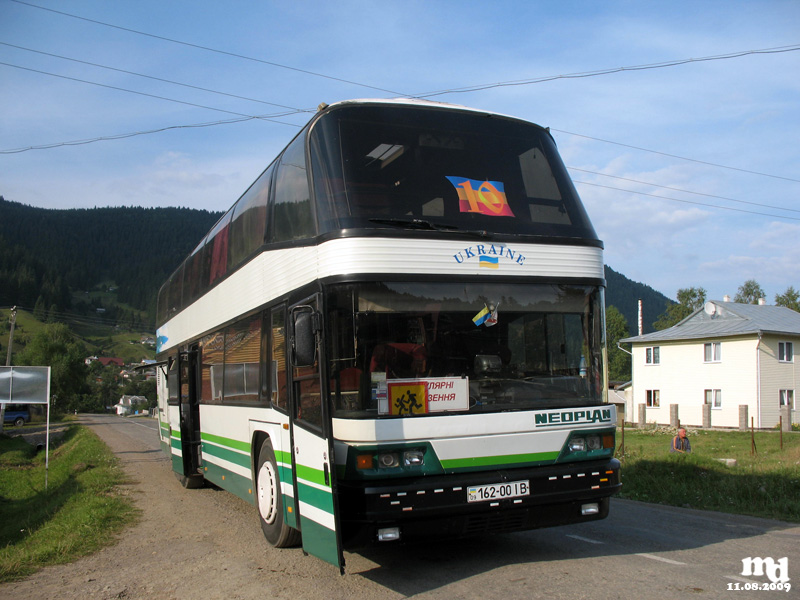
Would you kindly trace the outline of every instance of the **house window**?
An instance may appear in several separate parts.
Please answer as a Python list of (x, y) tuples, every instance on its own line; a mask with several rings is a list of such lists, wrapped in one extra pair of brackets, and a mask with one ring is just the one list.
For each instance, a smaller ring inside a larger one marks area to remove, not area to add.
[(721, 362), (721, 342), (713, 342), (711, 343), (704, 343), (704, 362)]
[(716, 390), (707, 389), (705, 392), (705, 403), (711, 405), (712, 409), (722, 409), (722, 395), (721, 390), (717, 389)]
[(646, 406), (655, 408), (660, 406), (660, 390), (646, 390)]
[(778, 360), (781, 362), (793, 362), (793, 342), (779, 342), (778, 347)]
[(795, 410), (794, 401), (794, 390), (788, 389), (779, 390), (780, 406), (788, 406)]
[(660, 347), (648, 347), (645, 349), (646, 355), (646, 364), (660, 364)]

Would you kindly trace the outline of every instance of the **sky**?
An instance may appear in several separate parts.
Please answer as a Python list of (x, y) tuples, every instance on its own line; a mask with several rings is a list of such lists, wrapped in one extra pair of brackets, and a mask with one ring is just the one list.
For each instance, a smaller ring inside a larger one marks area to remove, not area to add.
[(26, 205), (56, 209), (115, 206), (184, 207), (221, 211), (228, 209), (314, 113), (318, 104), (356, 98), (420, 97), (512, 115), (549, 127), (604, 246), (606, 265), (673, 298), (680, 288), (703, 287), (711, 300), (734, 295), (745, 280), (756, 279), (770, 304), (791, 285), (800, 290), (800, 262), (796, 246), (800, 231), (800, 2), (793, 0), (630, 2), (467, 0), (210, 1), (0, 0), (0, 196)]

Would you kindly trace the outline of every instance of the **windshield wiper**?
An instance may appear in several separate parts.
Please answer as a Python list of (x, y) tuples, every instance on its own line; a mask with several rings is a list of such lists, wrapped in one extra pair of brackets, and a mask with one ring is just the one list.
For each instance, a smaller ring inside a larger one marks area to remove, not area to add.
[(434, 223), (427, 220), (415, 218), (406, 219), (394, 218), (370, 218), (370, 222), (382, 225), (388, 225), (400, 228), (445, 232), (456, 232), (466, 234), (478, 235), (482, 237), (488, 236), (487, 230), (461, 230), (458, 226), (447, 224)]

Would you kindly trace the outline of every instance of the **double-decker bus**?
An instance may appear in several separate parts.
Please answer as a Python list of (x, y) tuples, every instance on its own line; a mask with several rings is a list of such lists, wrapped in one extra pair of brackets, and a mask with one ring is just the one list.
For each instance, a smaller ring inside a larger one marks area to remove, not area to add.
[(325, 105), (219, 221), (160, 289), (158, 301), (159, 414), (161, 442), (182, 485), (193, 488), (208, 481), (254, 504), (267, 540), (276, 547), (302, 544), (305, 551), (344, 569), (343, 549), (370, 543), (507, 532), (604, 518), (619, 484), (619, 463), (614, 457), (616, 409), (606, 401), (603, 249), (547, 129), (519, 119), (456, 106), (409, 100), (362, 100)]

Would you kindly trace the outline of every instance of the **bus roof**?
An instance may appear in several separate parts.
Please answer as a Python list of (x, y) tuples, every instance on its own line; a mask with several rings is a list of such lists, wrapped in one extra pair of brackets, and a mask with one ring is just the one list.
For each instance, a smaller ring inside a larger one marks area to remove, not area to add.
[(522, 121), (535, 125), (544, 129), (542, 126), (522, 118), (493, 111), (456, 104), (435, 101), (415, 98), (393, 98), (389, 99), (371, 98), (364, 98), (362, 99), (353, 99), (338, 101), (329, 105), (323, 102), (319, 106), (319, 112), (321, 112), (342, 106), (357, 105), (388, 105), (411, 106), (430, 108), (438, 108), (448, 110), (457, 110), (482, 114)]

